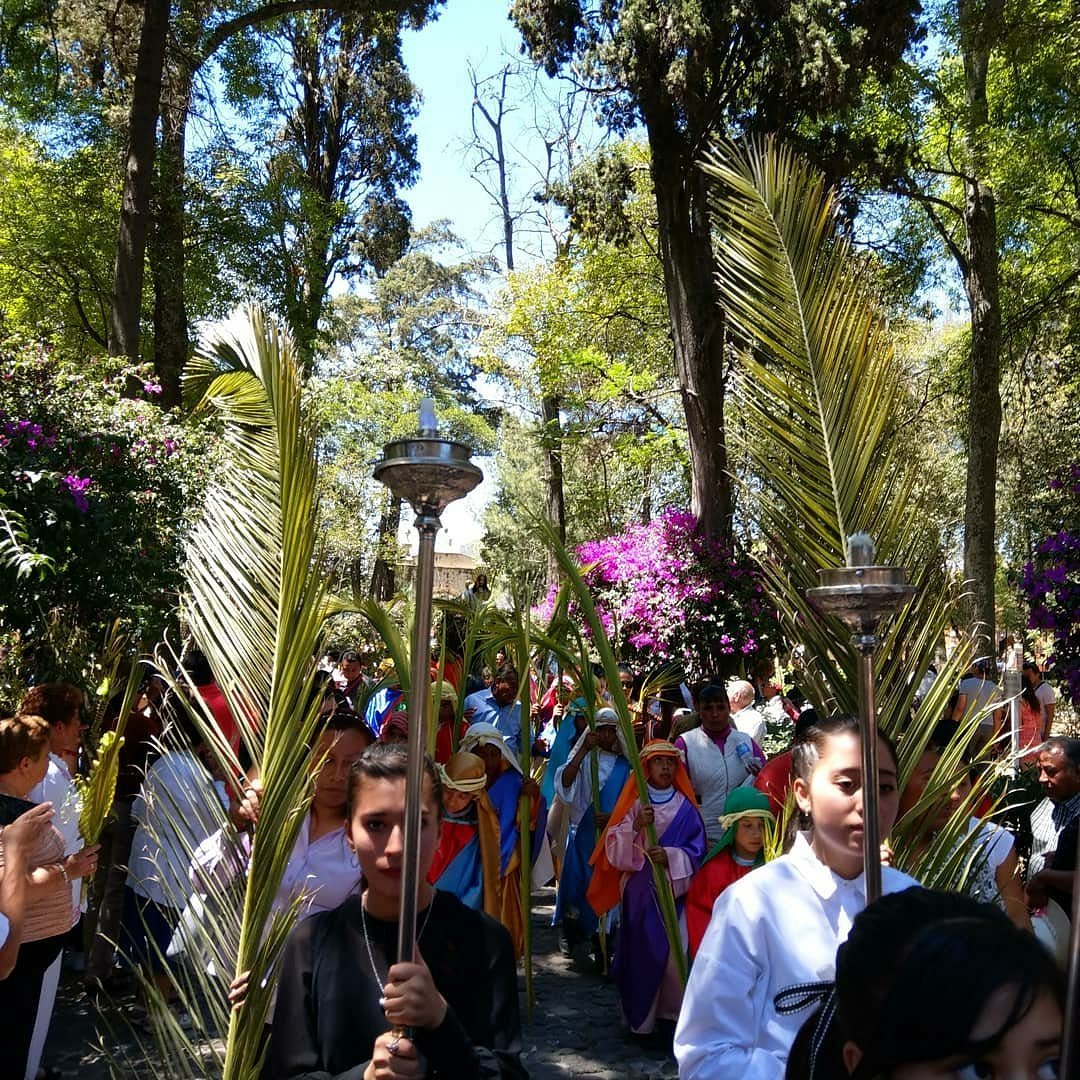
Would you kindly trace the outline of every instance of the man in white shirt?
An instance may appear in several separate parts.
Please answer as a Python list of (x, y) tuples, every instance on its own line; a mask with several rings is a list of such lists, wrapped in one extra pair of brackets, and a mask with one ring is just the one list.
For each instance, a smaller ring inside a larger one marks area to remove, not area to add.
[(1003, 700), (997, 686), (989, 679), (990, 665), (989, 659), (981, 658), (973, 662), (971, 668), (959, 684), (958, 695), (952, 714), (952, 720), (959, 726), (975, 714), (979, 714), (976, 731), (971, 736), (971, 751), (979, 751), (989, 743), (1000, 730), (1005, 714), (1004, 707), (996, 704)]
[(728, 683), (728, 695), (731, 711), (731, 724), (737, 730), (748, 734), (756, 744), (761, 745), (764, 741), (766, 730), (766, 718), (754, 705), (755, 693), (753, 685), (749, 681), (739, 680)]

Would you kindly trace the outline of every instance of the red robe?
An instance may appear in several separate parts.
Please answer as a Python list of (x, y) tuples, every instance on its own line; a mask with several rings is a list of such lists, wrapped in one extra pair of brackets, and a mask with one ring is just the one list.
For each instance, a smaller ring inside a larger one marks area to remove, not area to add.
[(701, 866), (694, 876), (687, 894), (685, 910), (690, 956), (695, 956), (710, 921), (714, 902), (724, 889), (750, 872), (756, 867), (740, 865), (734, 860), (732, 848), (726, 848)]

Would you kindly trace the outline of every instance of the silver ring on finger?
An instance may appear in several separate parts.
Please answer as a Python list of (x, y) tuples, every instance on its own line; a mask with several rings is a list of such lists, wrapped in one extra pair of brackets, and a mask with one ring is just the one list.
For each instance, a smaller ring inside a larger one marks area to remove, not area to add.
[(388, 1051), (391, 1056), (397, 1056), (400, 1041), (399, 1037), (395, 1036), (388, 1045)]

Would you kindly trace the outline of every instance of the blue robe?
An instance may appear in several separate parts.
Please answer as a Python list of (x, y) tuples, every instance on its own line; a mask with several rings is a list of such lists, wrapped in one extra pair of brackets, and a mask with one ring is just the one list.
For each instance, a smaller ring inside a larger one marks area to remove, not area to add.
[[(559, 925), (564, 916), (576, 917), (583, 932), (590, 937), (598, 929), (598, 919), (585, 897), (592, 875), (590, 860), (597, 841), (594, 807), (590, 805), (585, 811), (578, 823), (569, 830), (566, 850), (559, 880), (552, 926)], [(599, 798), (601, 814), (610, 814), (630, 774), (630, 765), (624, 757), (618, 756), (606, 781), (601, 788)], [(583, 767), (592, 768), (587, 761)]]

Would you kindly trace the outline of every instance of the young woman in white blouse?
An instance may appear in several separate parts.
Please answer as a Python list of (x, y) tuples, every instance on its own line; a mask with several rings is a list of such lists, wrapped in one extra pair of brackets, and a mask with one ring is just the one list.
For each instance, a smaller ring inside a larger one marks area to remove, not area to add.
[[(371, 732), (354, 713), (335, 713), (323, 728), (312, 751), (312, 764), (321, 763), (315, 775), (312, 801), (275, 898), (275, 906), (282, 911), (301, 896), (300, 917), (335, 908), (358, 889), (361, 875), (358, 861), (346, 838), (346, 799), (350, 766), (372, 742)], [(219, 831), (208, 838), (196, 852), (191, 867), (191, 881), (198, 891), (211, 879), (220, 886), (246, 871), (250, 850), (249, 827), (257, 826), (262, 785), (260, 780), (249, 780), (243, 800), (229, 809), (233, 828)]]
[[(846, 939), (855, 915), (865, 907), (861, 754), (859, 729), (856, 718), (837, 714), (810, 727), (794, 749), (792, 766), (794, 798), (810, 829), (798, 833), (790, 852), (735, 883), (720, 895), (693, 967), (674, 1038), (681, 1080), (728, 1080), (781, 1080), (794, 1037), (834, 978), (837, 947)], [(882, 736), (879, 754), (880, 825), (883, 837), (891, 829), (898, 809), (897, 768), (894, 747)], [(912, 878), (888, 867), (883, 867), (883, 892), (896, 892), (917, 884)]]

